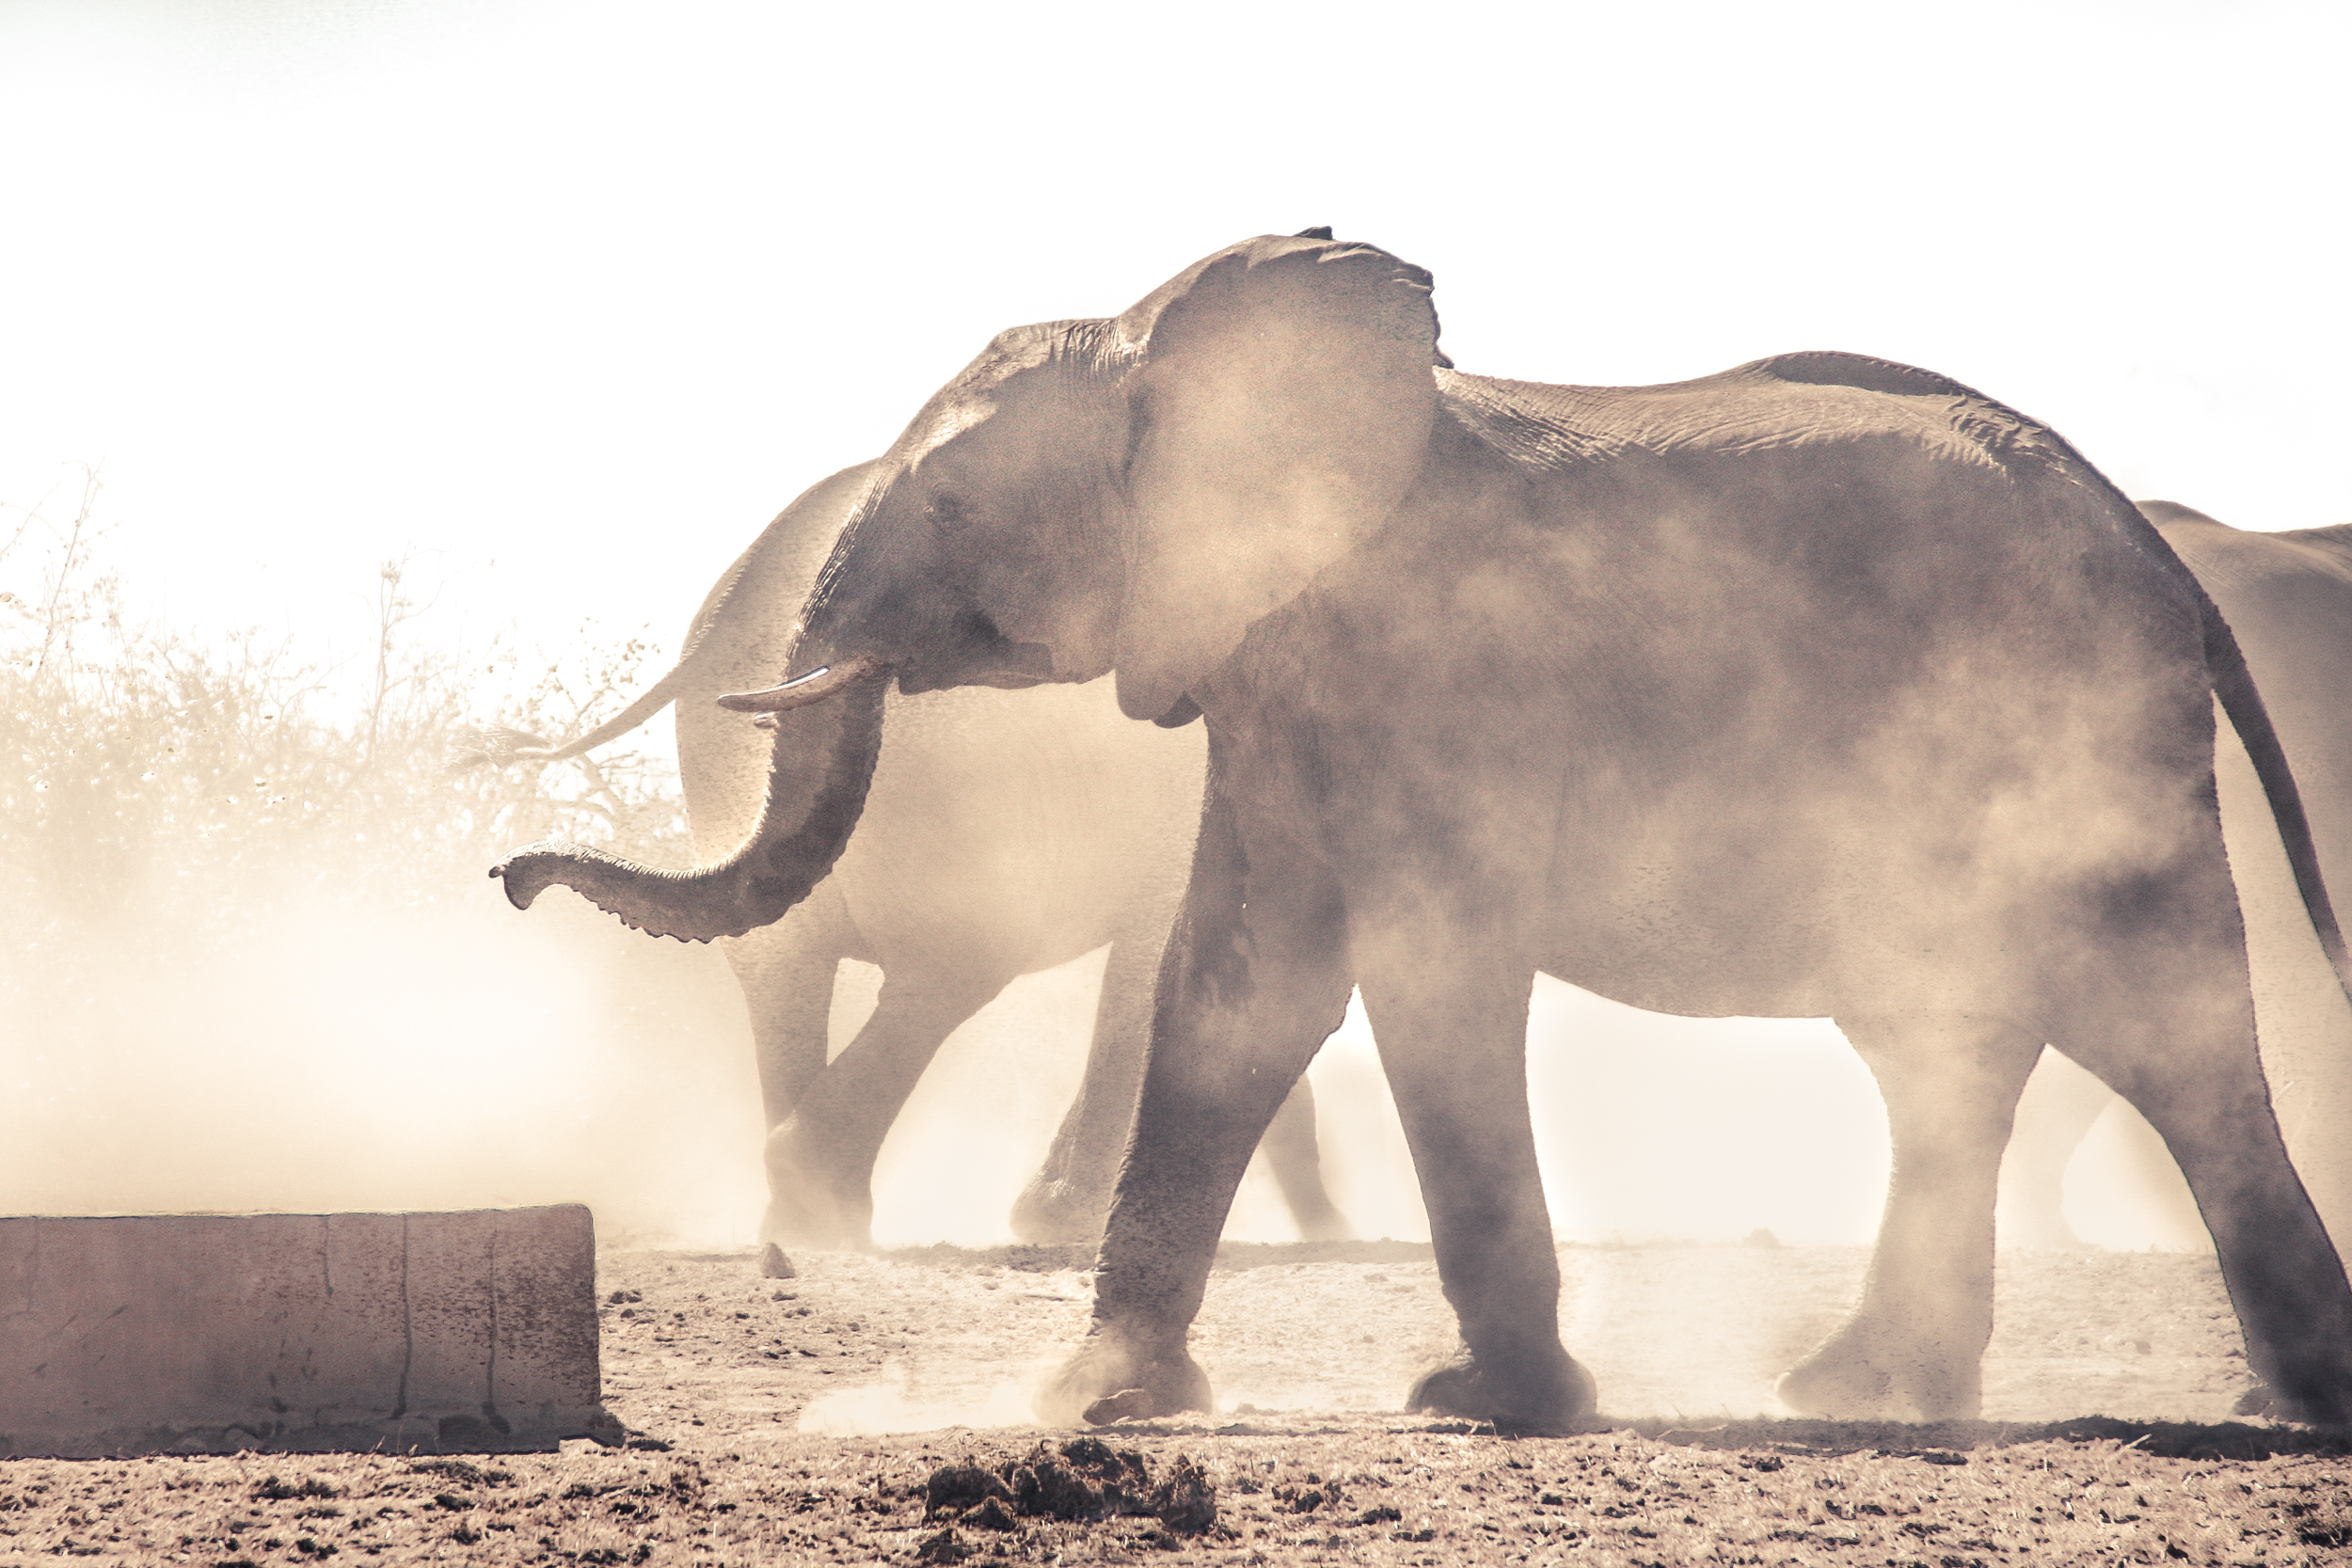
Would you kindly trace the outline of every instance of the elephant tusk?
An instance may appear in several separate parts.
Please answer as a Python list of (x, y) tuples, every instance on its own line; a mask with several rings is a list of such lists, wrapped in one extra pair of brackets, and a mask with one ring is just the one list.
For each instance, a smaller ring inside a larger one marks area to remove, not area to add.
[(790, 710), (825, 699), (861, 682), (887, 673), (890, 666), (878, 658), (861, 656), (837, 664), (825, 666), (774, 687), (757, 691), (722, 695), (715, 700), (721, 707), (736, 712), (773, 713)]

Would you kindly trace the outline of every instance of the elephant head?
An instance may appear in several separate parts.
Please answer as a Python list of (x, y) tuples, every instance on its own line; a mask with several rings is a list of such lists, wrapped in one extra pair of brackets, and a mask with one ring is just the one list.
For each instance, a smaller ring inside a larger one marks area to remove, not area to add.
[(646, 931), (700, 941), (775, 921), (827, 874), (855, 827), (881, 740), (881, 692), (891, 678), (907, 693), (971, 684), (1015, 687), (1114, 675), (1124, 713), (1173, 726), (1199, 715), (1198, 691), (1252, 626), (1383, 524), (1421, 472), (1436, 417), (1437, 323), (1427, 273), (1379, 249), (1309, 233), (1247, 240), (1199, 261), (1117, 318), (1047, 323), (1006, 331), (926, 404), (872, 474), (804, 608), (789, 681), (723, 704), (772, 714), (778, 732), (765, 814), (752, 838), (725, 861), (688, 872), (659, 872), (581, 846), (533, 845), (494, 868), (517, 908), (560, 882)]

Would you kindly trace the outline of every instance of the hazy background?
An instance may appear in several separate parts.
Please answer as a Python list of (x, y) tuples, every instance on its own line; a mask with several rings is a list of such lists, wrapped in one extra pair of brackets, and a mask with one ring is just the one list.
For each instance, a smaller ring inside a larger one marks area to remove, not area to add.
[[(0, 1), (0, 586), (38, 602), (98, 471), (96, 565), (119, 572), (120, 614), (183, 648), (283, 647), (318, 667), (305, 710), (348, 730), (373, 690), (380, 562), (403, 556), (418, 607), (401, 646), (447, 653), (471, 718), (523, 703), (544, 673), (639, 637), (648, 677), (721, 568), (804, 484), (882, 449), (930, 391), (1003, 325), (1120, 309), (1198, 256), (1244, 235), (1328, 223), (1434, 269), (1447, 350), (1468, 371), (1590, 384), (1675, 380), (1781, 350), (1840, 347), (1932, 366), (2053, 422), (2123, 485), (2261, 530), (2346, 521), (2343, 82), (2352, 15), (2339, 5), (1688, 6), (1046, 8), (532, 4), (495, 0)], [(268, 907), (220, 941), (166, 942), (206, 906), (203, 884), (103, 914), (16, 908), (0, 1022), (10, 1085), (0, 1209), (389, 1206), (589, 1198), (609, 1230), (743, 1241), (757, 1212), (756, 1111), (739, 1005), (714, 953), (648, 942), (579, 908), (508, 911), (472, 852), (508, 823), (552, 819), (511, 790), (371, 893), (348, 801), (250, 863), (204, 865), (221, 898)], [(1862, 1241), (1876, 1220), (1884, 1128), (1868, 1079), (1824, 1025), (1649, 1020), (1544, 982), (1533, 1064), (1564, 1234)], [(1099, 958), (1025, 983), (952, 1042), (885, 1156), (878, 1228), (885, 1240), (992, 1239), (1073, 1083)], [(1359, 1020), (1315, 1068), (1343, 1196), (1368, 1232), (1417, 1233)], [(2101, 1183), (2131, 1128), (2115, 1123), (2078, 1164), (2081, 1229), (2120, 1244), (2176, 1243), (2177, 1226)], [(75, 773), (70, 726), (0, 765), (0, 794)], [(1235, 1213), (1243, 1234), (1285, 1234), (1254, 1186)], [(643, 736), (656, 795), (667, 720)], [(402, 811), (437, 788), (418, 763)]]

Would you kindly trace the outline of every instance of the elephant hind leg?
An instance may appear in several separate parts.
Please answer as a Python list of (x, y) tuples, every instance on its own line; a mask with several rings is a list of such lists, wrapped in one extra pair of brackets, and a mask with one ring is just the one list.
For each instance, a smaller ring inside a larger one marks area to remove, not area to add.
[(2244, 1332), (2249, 1367), (2271, 1392), (2270, 1413), (2282, 1418), (2339, 1426), (2352, 1421), (2352, 1297), (2339, 1256), (2285, 1151), (2255, 1049), (2249, 1006), (2218, 1001), (2201, 1013), (2184, 1003), (2126, 1033), (2103, 1027), (2066, 1048), (2133, 1103), (2162, 1136), (2187, 1181), (2216, 1244), (2223, 1278)]
[(1981, 1359), (1992, 1327), (1994, 1200), (1998, 1170), (2020, 1094), (2041, 1051), (2041, 1040), (2011, 1025), (1982, 1018), (1912, 1015), (1899, 1019), (1838, 1020), (1879, 1083), (1887, 1109), (1893, 1158), (1885, 1210), (1861, 1302), (1853, 1315), (1777, 1385), (1780, 1401), (1798, 1413), (1844, 1419), (1942, 1420), (1975, 1418), (1981, 1403)]
[(1035, 1244), (1092, 1243), (1100, 1236), (1120, 1159), (1127, 1144), (1140, 1085), (1151, 1024), (1155, 983), (1165, 945), (1166, 921), (1116, 937), (1106, 959), (1090, 1046), (1081, 1083), (1041, 1166), (1015, 1202), (1010, 1224), (1018, 1239)]
[(785, 1121), (803, 1092), (827, 1065), (829, 1013), (839, 962), (850, 951), (850, 932), (836, 892), (826, 882), (807, 901), (772, 925), (722, 942), (722, 948), (743, 993), (752, 1034), (767, 1129), (772, 1131)]
[(1282, 1104), (1261, 1143), (1261, 1149), (1289, 1207), (1303, 1242), (1334, 1242), (1355, 1240), (1354, 1229), (1331, 1198), (1324, 1180), (1318, 1140), (1314, 1096), (1308, 1078), (1302, 1074)]
[(765, 1151), (771, 1197), (760, 1238), (789, 1246), (860, 1247), (870, 1245), (873, 1166), (880, 1148), (916, 1083), (950, 1033), (999, 993), (1015, 974), (1003, 965), (887, 968), (874, 1011), (850, 1045), (811, 1082), (787, 1118), (771, 1132)]
[(2076, 1148), (2115, 1097), (2102, 1082), (2059, 1053), (2046, 1049), (2028, 1081), (2015, 1113), (2012, 1131), (2000, 1170), (1996, 1207), (2000, 1246), (2047, 1250), (2077, 1250), (2089, 1245), (2076, 1236), (2064, 1214), (2064, 1174)]

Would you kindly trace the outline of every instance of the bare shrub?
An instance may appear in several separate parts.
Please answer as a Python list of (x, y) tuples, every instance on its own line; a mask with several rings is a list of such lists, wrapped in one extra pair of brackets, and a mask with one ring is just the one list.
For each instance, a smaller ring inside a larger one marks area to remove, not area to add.
[(545, 835), (621, 844), (655, 861), (687, 859), (679, 793), (667, 765), (630, 750), (550, 768), (450, 770), (451, 756), (481, 727), (566, 734), (631, 693), (648, 650), (642, 640), (576, 650), (526, 682), (517, 650), (503, 639), (480, 656), (421, 639), (412, 558), (381, 564), (363, 667), (333, 666), (250, 628), (215, 640), (125, 618), (121, 577), (103, 562), (103, 537), (92, 525), (93, 483), (72, 522), (56, 527), (28, 512), (0, 553), (0, 921), (12, 942), (44, 945), (137, 925), (172, 942), (230, 941), (294, 887), (342, 900), (432, 902), (475, 881), (504, 849)]
[(91, 515), (94, 484), (71, 520), (0, 511), (0, 1007), (10, 1069), (0, 1131), (0, 1212), (404, 1209), (580, 1200), (623, 1230), (725, 1235), (758, 1211), (739, 1006), (716, 952), (653, 943), (578, 903), (516, 914), (485, 872), (510, 848), (545, 835), (604, 843), (657, 863), (689, 860), (674, 767), (657, 752), (615, 746), (582, 763), (450, 770), (484, 726), (564, 736), (618, 706), (644, 683), (644, 641), (582, 637), (536, 657), (509, 636), (471, 649), (438, 627), (418, 559), (384, 562), (339, 656), (250, 629), (222, 635), (140, 618)]

